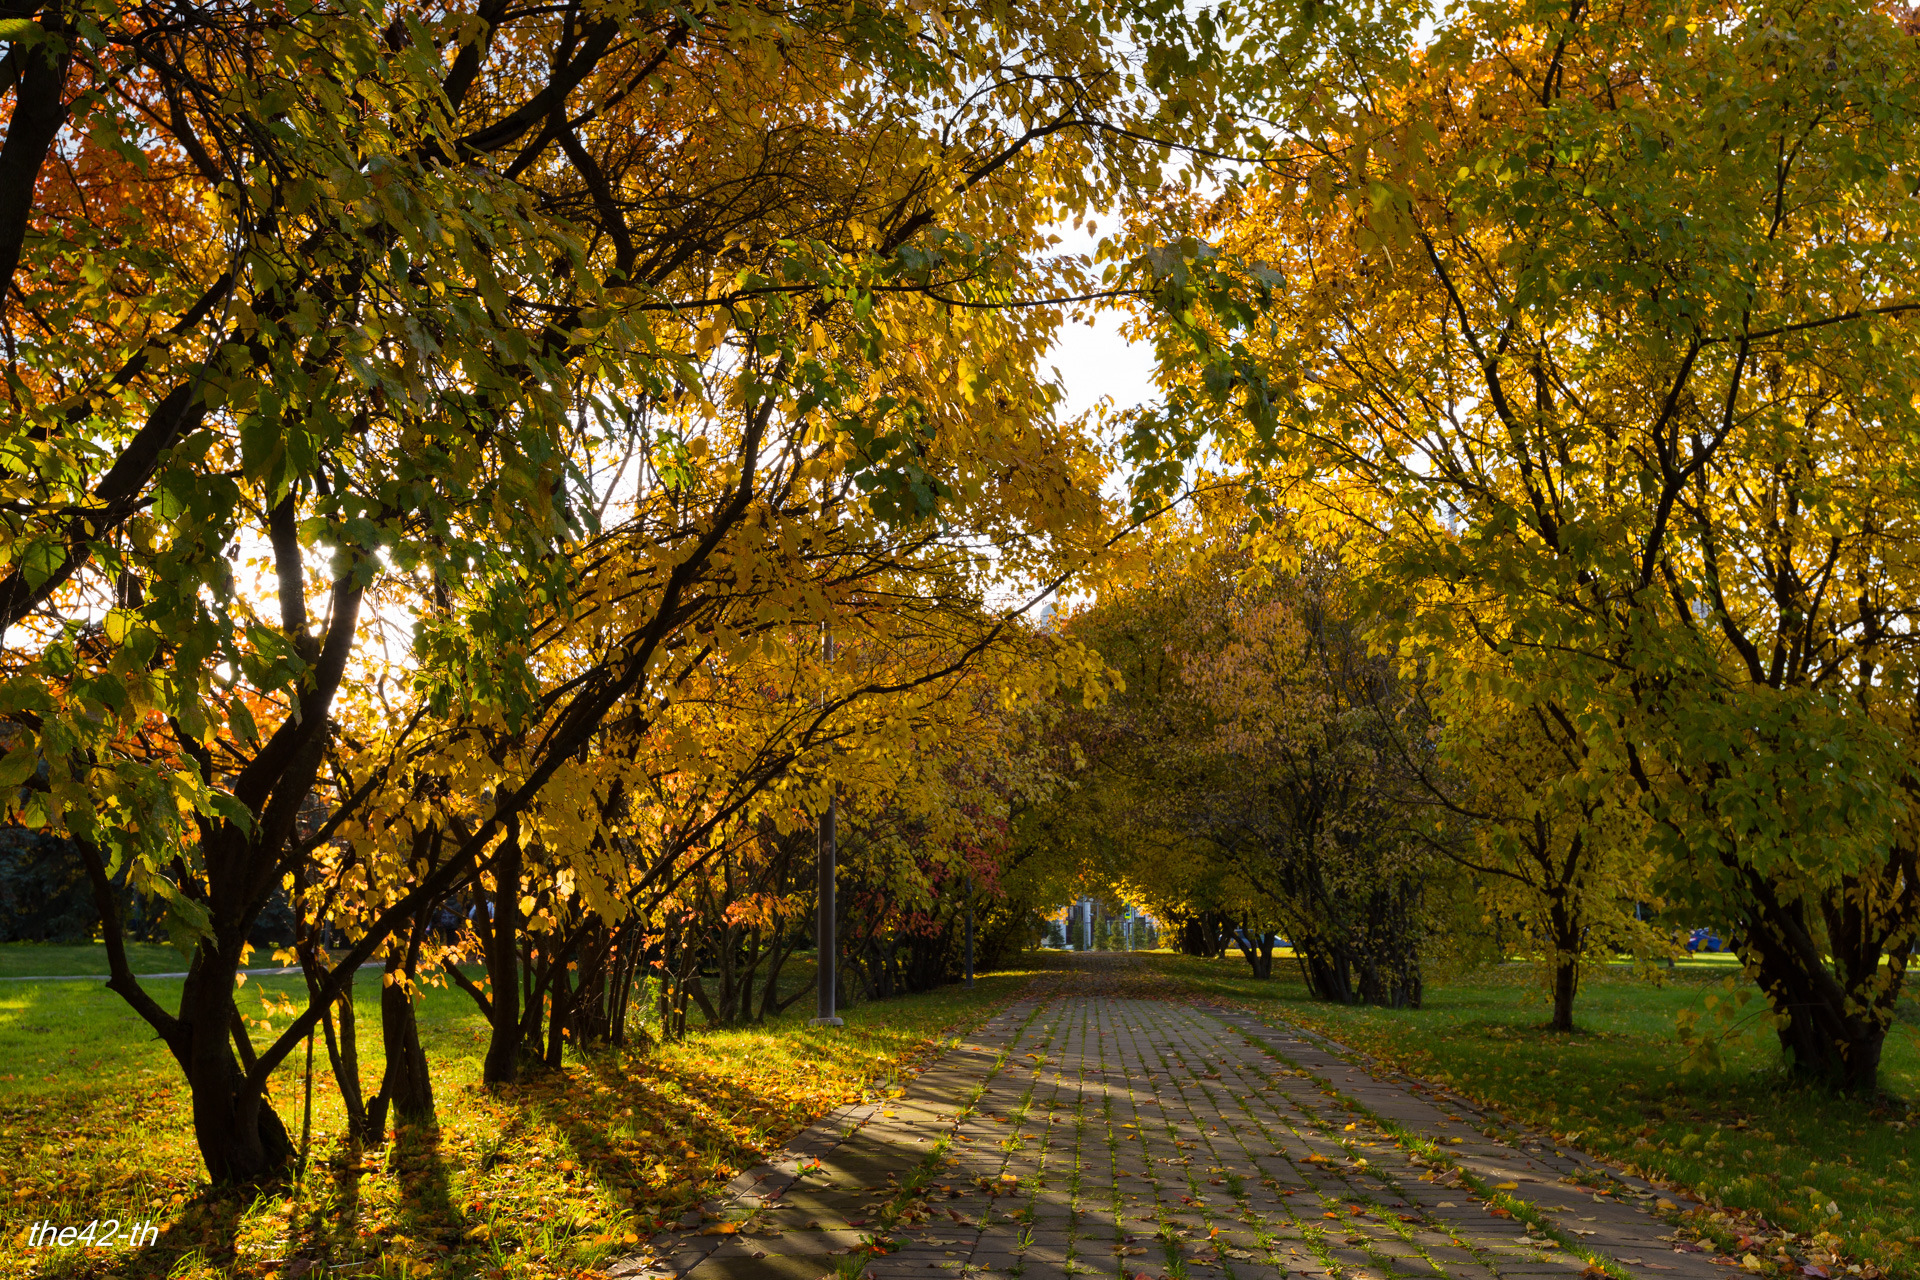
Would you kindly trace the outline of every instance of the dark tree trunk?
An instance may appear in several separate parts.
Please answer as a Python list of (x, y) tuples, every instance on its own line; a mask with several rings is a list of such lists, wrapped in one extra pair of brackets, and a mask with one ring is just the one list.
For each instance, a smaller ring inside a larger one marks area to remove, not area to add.
[(347, 1113), (349, 1141), (357, 1146), (377, 1143), (384, 1127), (384, 1117), (370, 1114), (362, 1091), (357, 1050), (357, 1030), (352, 980), (349, 976), (346, 988), (334, 1006), (338, 1016), (338, 1032), (331, 1013), (322, 1020), (330, 1064)]
[(399, 1123), (431, 1128), (437, 1121), (428, 1064), (419, 1040), (413, 994), (419, 950), (430, 913), (424, 911), (417, 921), (403, 959), (397, 946), (388, 962), (382, 994), (382, 1024), (386, 1069), (380, 1097), (392, 1108)]
[(626, 1044), (628, 1016), (633, 993), (641, 975), (642, 935), (639, 920), (630, 918), (624, 921), (614, 930), (606, 964), (608, 989), (606, 1034), (608, 1043), (617, 1046)]
[(491, 1036), (483, 1067), (484, 1084), (510, 1084), (517, 1078), (521, 1036), (518, 908), (522, 861), (517, 821), (511, 824), (495, 863), (494, 909), (486, 948), (491, 990)]
[(1252, 976), (1261, 979), (1271, 978), (1275, 935), (1264, 931), (1256, 935), (1243, 934), (1235, 938), (1252, 971)]
[[(1748, 971), (1783, 1018), (1778, 1029), (1779, 1041), (1795, 1074), (1850, 1093), (1875, 1092), (1884, 1041), (1904, 975), (1911, 938), (1916, 890), (1909, 880), (1883, 896), (1886, 907), (1871, 913), (1861, 909), (1858, 902), (1870, 896), (1866, 886), (1847, 880), (1816, 908), (1805, 897), (1792, 898), (1754, 877), (1754, 916), (1743, 930), (1738, 951)], [(1818, 909), (1823, 930), (1813, 924)]]
[[(10, 296), (22, 249), (30, 228), (37, 179), (68, 116), (69, 106), (64, 99), (72, 60), (71, 53), (74, 34), (57, 7), (47, 7), (40, 24), (41, 40), (11, 44), (9, 61), (17, 66), (15, 104), (0, 154), (0, 303)], [(5, 616), (6, 626), (18, 620), (20, 613), (10, 607)]]
[[(349, 1143), (365, 1145), (377, 1140), (379, 1127), (369, 1117), (360, 1083), (353, 998), (353, 974), (345, 975), (345, 987), (330, 1009), (324, 1010), (320, 1019), (330, 1068), (346, 1113)], [(317, 1004), (321, 998), (324, 967), (320, 962), (315, 922), (306, 920), (303, 913), (296, 927), (296, 950), (308, 987), (310, 1001)], [(295, 890), (296, 903), (304, 898), (304, 871)], [(335, 1024), (336, 1009), (339, 1017), (338, 1031)]]
[[(696, 974), (682, 984), (682, 988), (698, 1005), (710, 1026), (718, 1025), (721, 1021), (718, 1013), (704, 988), (703, 980)], [(681, 1015), (684, 1019), (684, 1003)]]
[(1581, 923), (1566, 901), (1555, 902), (1549, 913), (1550, 940), (1553, 950), (1553, 1009), (1550, 1029), (1557, 1032), (1570, 1032), (1574, 1031), (1573, 1010), (1578, 986), (1580, 953), (1583, 941)]
[(1573, 1011), (1578, 983), (1578, 963), (1571, 957), (1561, 956), (1556, 958), (1553, 977), (1553, 1009), (1550, 1029), (1557, 1032), (1570, 1032), (1574, 1030)]
[(534, 935), (528, 931), (524, 936), (520, 958), (522, 1021), (520, 1031), (522, 1046), (520, 1061), (523, 1067), (528, 1063), (527, 1054), (531, 1052), (531, 1064), (536, 1067), (545, 1065), (544, 1030), (548, 980), (551, 976), (551, 961), (545, 945), (536, 946)]
[(547, 1068), (558, 1071), (563, 1065), (565, 1030), (570, 1021), (575, 994), (564, 959), (557, 959), (549, 962), (551, 966), (548, 976), (550, 995), (547, 1040), (544, 1062)]
[(603, 924), (592, 923), (577, 950), (579, 979), (577, 988), (570, 1001), (568, 1027), (576, 1045), (611, 1043), (613, 1003), (610, 982), (613, 944), (610, 933)]
[(236, 1011), (232, 1000), (237, 962), (210, 957), (204, 947), (183, 991), (179, 1032), (184, 1042), (174, 1050), (184, 1066), (191, 1097), (196, 1140), (210, 1177), (216, 1183), (253, 1183), (282, 1172), (295, 1155), (295, 1147), (261, 1087), (252, 1086), (235, 1054)]
[(1317, 948), (1296, 937), (1294, 944), (1306, 975), (1310, 994), (1316, 999), (1341, 1004), (1354, 1004), (1358, 1002), (1353, 983), (1350, 964), (1342, 951), (1337, 947)]

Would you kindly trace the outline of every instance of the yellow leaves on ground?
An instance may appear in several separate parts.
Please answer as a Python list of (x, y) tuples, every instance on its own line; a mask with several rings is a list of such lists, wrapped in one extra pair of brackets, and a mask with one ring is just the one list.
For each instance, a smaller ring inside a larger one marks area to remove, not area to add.
[[(169, 1088), (127, 1087), (133, 1078), (74, 1079), (63, 1087), (9, 1084), (0, 1136), (0, 1189), (19, 1215), (34, 1219), (102, 1213), (153, 1221), (162, 1228), (160, 1247), (133, 1256), (115, 1253), (115, 1276), (173, 1275), (208, 1280), (224, 1272), (221, 1257), (330, 1259), (337, 1266), (381, 1258), (391, 1272), (463, 1280), (505, 1258), (515, 1280), (570, 1276), (631, 1249), (822, 1114), (867, 1096), (875, 1076), (898, 1077), (938, 1049), (955, 1020), (970, 1022), (1025, 979), (985, 977), (974, 993), (951, 991), (847, 1011), (849, 1026), (828, 1037), (795, 1020), (757, 1030), (720, 1033), (644, 1052), (610, 1050), (508, 1090), (479, 1089), (472, 1006), (457, 992), (427, 991), (421, 1025), (439, 1085), (441, 1126), (433, 1135), (402, 1131), (389, 1146), (356, 1157), (338, 1141), (344, 1113), (323, 1067), (315, 1082), (314, 1162), (299, 1198), (281, 1191), (252, 1201), (195, 1186), (192, 1133)], [(300, 1095), (298, 1071), (282, 1070), (272, 1093), (281, 1107)], [(377, 1077), (381, 1066), (377, 1036), (363, 1046), (363, 1069)], [(13, 1241), (0, 1241), (0, 1272), (26, 1257)]]

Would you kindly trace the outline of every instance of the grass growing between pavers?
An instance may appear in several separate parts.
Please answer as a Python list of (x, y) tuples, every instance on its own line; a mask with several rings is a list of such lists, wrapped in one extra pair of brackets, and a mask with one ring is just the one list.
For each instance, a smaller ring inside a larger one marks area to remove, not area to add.
[(1889, 1097), (1872, 1103), (1787, 1080), (1772, 1035), (1754, 1018), (1744, 1034), (1723, 1044), (1719, 1069), (1689, 1072), (1675, 1022), (1682, 1010), (1702, 1012), (1735, 970), (1720, 958), (1681, 965), (1656, 984), (1622, 965), (1588, 974), (1576, 1009), (1577, 1033), (1559, 1036), (1546, 1030), (1545, 994), (1530, 968), (1508, 965), (1429, 989), (1423, 1009), (1400, 1011), (1327, 1005), (1310, 999), (1295, 972), (1254, 980), (1238, 956), (1216, 961), (1162, 955), (1150, 962), (1196, 991), (1268, 1011), (1473, 1099), (1573, 1146), (1799, 1233), (1832, 1232), (1852, 1254), (1902, 1277), (1920, 1275), (1920, 1189), (1910, 1166), (1914, 1098), (1920, 1094), (1920, 1044), (1914, 1000), (1908, 996), (1887, 1046), (1880, 1077)]
[[(427, 990), (420, 1009), (422, 1039), (431, 1060), (441, 1123), (437, 1134), (407, 1136), (379, 1150), (357, 1153), (341, 1141), (345, 1115), (320, 1048), (315, 1053), (313, 1158), (303, 1184), (247, 1194), (207, 1188), (187, 1116), (188, 1095), (167, 1052), (116, 996), (89, 982), (0, 984), (0, 1276), (292, 1277), (313, 1260), (368, 1275), (460, 1278), (570, 1276), (589, 1272), (703, 1199), (821, 1114), (871, 1094), (945, 1045), (945, 1031), (977, 1022), (1028, 984), (1028, 973), (1003, 973), (918, 996), (844, 1009), (845, 1029), (809, 1029), (801, 1008), (764, 1027), (699, 1033), (671, 1047), (593, 1053), (508, 1090), (485, 1090), (478, 1083), (487, 1034), (470, 1000), (458, 991)], [(35, 1248), (30, 1243), (36, 1223), (78, 1227), (110, 1221), (153, 1224), (158, 1240), (137, 1248)], [(363, 1084), (375, 1088), (382, 1072), (376, 975), (357, 988)], [(274, 1078), (273, 1101), (298, 1141), (303, 1058), (298, 1053)], [(242, 990), (243, 1010), (255, 1014), (262, 993), (295, 993), (296, 978), (254, 978)], [(163, 1006), (178, 999), (178, 979), (148, 984)]]

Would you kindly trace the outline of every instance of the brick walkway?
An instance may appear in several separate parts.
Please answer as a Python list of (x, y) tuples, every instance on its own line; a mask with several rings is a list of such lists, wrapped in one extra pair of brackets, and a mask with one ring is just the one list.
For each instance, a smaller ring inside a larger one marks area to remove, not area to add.
[[(1698, 1280), (1726, 1274), (1700, 1255), (1676, 1252), (1659, 1237), (1668, 1229), (1642, 1208), (1656, 1193), (1551, 1147), (1492, 1137), (1465, 1108), (1401, 1080), (1370, 1075), (1322, 1044), (1237, 1013), (1159, 999), (1070, 993), (1018, 1001), (915, 1079), (902, 1097), (836, 1114), (789, 1146), (782, 1159), (737, 1179), (718, 1229), (655, 1240), (653, 1258), (612, 1267), (612, 1274), (714, 1280), (815, 1280), (824, 1275), (859, 1275), (857, 1249), (890, 1206), (906, 1215), (883, 1234), (900, 1247), (866, 1262), (872, 1280), (943, 1273), (1044, 1280), (1075, 1276), (1275, 1279), (1290, 1274), (1372, 1280), (1440, 1274), (1455, 1280), (1577, 1278), (1594, 1257), (1635, 1280)], [(1498, 1197), (1514, 1218), (1493, 1213), (1485, 1197)]]

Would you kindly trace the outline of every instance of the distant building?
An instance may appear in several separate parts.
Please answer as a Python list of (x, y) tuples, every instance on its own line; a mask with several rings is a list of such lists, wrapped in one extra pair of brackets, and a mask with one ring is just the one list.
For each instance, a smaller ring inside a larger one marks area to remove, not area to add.
[(1075, 900), (1066, 907), (1063, 915), (1054, 919), (1067, 950), (1088, 951), (1096, 949), (1131, 950), (1153, 945), (1157, 932), (1155, 924), (1150, 917), (1129, 905), (1114, 914), (1098, 897), (1086, 896)]

